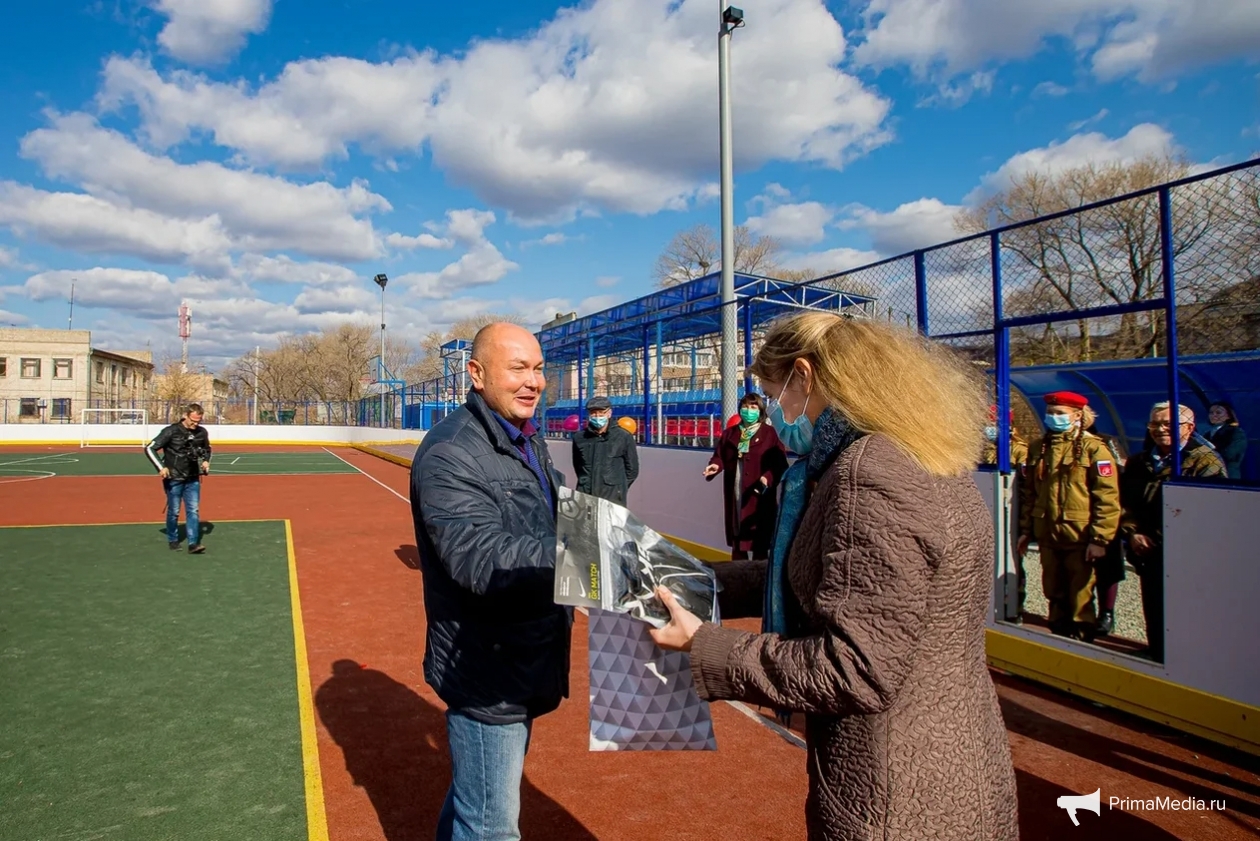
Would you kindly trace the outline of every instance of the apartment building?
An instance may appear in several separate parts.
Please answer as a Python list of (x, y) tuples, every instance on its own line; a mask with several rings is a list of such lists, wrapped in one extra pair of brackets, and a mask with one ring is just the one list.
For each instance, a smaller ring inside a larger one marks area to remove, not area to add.
[(208, 372), (191, 370), (187, 372), (175, 372), (154, 375), (154, 394), (157, 404), (166, 404), (167, 416), (172, 419), (178, 418), (183, 405), (194, 403), (201, 405), (205, 412), (205, 419), (220, 422), (226, 410), (230, 395), (229, 383)]
[(91, 331), (29, 328), (0, 328), (0, 423), (78, 423), (83, 408), (144, 408), (152, 395), (154, 366), (149, 351), (105, 351), (91, 347)]

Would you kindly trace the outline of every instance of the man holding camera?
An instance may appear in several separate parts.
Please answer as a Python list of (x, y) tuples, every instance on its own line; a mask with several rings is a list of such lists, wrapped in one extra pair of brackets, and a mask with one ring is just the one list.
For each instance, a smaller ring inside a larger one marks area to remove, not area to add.
[[(166, 529), (170, 550), (177, 550), (180, 545), (178, 522), (181, 501), (185, 510), (189, 554), (200, 554), (206, 551), (200, 540), (199, 502), (200, 498), (200, 477), (209, 473), (212, 452), (207, 430), (200, 425), (204, 414), (201, 405), (194, 403), (187, 406), (181, 420), (164, 428), (145, 448), (146, 454), (163, 480), (167, 500), (166, 515)], [(160, 460), (157, 454), (159, 450), (163, 452)]]

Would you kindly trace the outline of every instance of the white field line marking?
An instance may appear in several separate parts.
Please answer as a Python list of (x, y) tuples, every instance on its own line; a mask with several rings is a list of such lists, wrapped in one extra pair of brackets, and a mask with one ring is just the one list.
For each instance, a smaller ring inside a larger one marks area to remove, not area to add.
[(6, 466), (0, 466), (0, 485), (7, 484), (52, 478), (58, 475), (53, 472), (48, 471), (28, 470), (17, 469), (12, 472), (18, 473), (30, 473), (39, 475), (21, 476), (10, 476), (5, 474)]
[[(67, 454), (46, 454), (8, 461), (0, 462), (0, 467), (7, 467), (16, 465), (27, 464), (52, 463), (61, 464), (78, 463), (78, 458), (72, 458)], [(48, 462), (43, 461), (49, 459), (65, 459), (64, 461)]]
[(235, 464), (240, 461), (240, 456), (235, 457), (231, 463), (229, 464)]
[[(735, 701), (724, 701), (728, 704), (758, 724), (779, 736), (789, 743), (800, 748), (806, 748), (805, 742), (794, 733), (778, 724), (767, 719), (742, 703)], [(325, 447), (325, 451), (354, 468), (358, 472), (380, 485), (400, 499), (410, 504), (410, 500), (372, 476)], [(583, 614), (589, 616), (588, 610), (579, 606), (577, 610)]]
[(322, 448), (331, 455), (350, 466), (357, 472), (367, 477), (406, 503), (410, 504), (410, 500), (372, 475), (352, 464), (339, 455), (331, 451), (326, 447)]

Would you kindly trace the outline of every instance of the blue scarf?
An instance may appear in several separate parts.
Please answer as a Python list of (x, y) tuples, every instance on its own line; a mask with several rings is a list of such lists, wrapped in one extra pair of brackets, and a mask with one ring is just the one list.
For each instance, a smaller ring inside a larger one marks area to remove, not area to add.
[[(865, 434), (853, 427), (839, 412), (828, 407), (815, 423), (811, 450), (807, 456), (797, 460), (786, 472), (782, 480), (782, 497), (767, 570), (761, 631), (788, 638), (803, 632), (804, 614), (787, 581), (786, 572), (788, 555), (809, 500), (810, 485), (817, 482), (840, 454)], [(791, 712), (779, 710), (775, 714), (784, 725), (788, 723)]]

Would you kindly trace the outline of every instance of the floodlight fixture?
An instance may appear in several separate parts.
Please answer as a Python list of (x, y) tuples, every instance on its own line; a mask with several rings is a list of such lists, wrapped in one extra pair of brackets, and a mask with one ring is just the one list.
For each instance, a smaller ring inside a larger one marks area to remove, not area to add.
[(386, 287), (388, 280), (386, 274), (383, 273), (375, 275), (374, 282), (381, 287), (383, 291)]
[(732, 6), (728, 6), (723, 12), (723, 23), (732, 28), (738, 28), (744, 26), (744, 14), (742, 10)]

